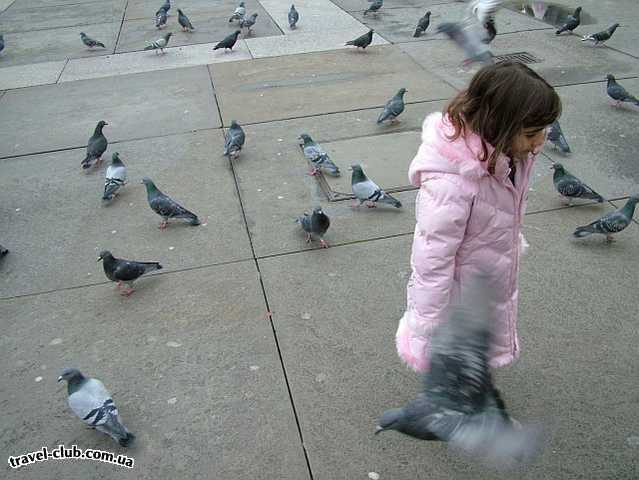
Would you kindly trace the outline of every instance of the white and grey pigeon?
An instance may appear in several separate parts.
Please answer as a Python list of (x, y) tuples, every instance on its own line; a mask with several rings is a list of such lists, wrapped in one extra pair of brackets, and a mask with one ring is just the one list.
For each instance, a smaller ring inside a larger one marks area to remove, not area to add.
[(427, 11), (424, 16), (420, 18), (416, 27), (413, 37), (417, 38), (421, 36), (427, 29), (430, 24), (430, 21), (431, 11)]
[(290, 29), (295, 29), (296, 25), (299, 20), (299, 14), (294, 5), (293, 3), (288, 13), (288, 20)]
[(99, 47), (106, 48), (104, 44), (101, 42), (95, 40), (86, 35), (84, 32), (80, 32), (81, 41), (90, 49), (94, 48), (95, 47)]
[(183, 207), (171, 198), (160, 191), (149, 177), (144, 177), (142, 181), (146, 188), (147, 194), (147, 198), (150, 208), (156, 213), (164, 219), (158, 228), (163, 229), (167, 227), (169, 219), (174, 219), (174, 218), (186, 220), (191, 225), (196, 226), (200, 225), (200, 220), (195, 214)]
[(182, 28), (183, 31), (191, 32), (195, 30), (192, 24), (189, 19), (183, 12), (181, 9), (178, 9), (178, 22)]
[(109, 280), (117, 283), (118, 290), (122, 287), (122, 284), (126, 284), (128, 288), (122, 290), (120, 294), (125, 296), (129, 296), (134, 292), (133, 282), (143, 275), (150, 272), (162, 269), (164, 267), (157, 262), (142, 262), (122, 259), (114, 257), (110, 251), (105, 250), (100, 253), (98, 261), (102, 261), (105, 274)]
[(627, 102), (639, 106), (639, 100), (634, 96), (628, 93), (626, 89), (616, 81), (615, 77), (611, 74), (608, 74), (606, 78), (607, 78), (607, 93), (610, 97), (616, 101), (617, 108), (621, 103)]
[(312, 214), (305, 212), (303, 216), (298, 218), (295, 222), (299, 223), (306, 234), (306, 242), (310, 243), (313, 235), (319, 238), (321, 246), (328, 249), (328, 245), (323, 237), (330, 225), (330, 219), (319, 206), (314, 208)]
[(254, 13), (249, 17), (243, 17), (240, 21), (240, 28), (247, 28), (247, 35), (250, 35), (252, 31), (251, 28), (255, 25), (257, 17), (258, 17), (258, 13)]
[(398, 92), (386, 103), (384, 109), (378, 118), (377, 123), (380, 124), (386, 121), (390, 121), (390, 123), (396, 123), (400, 121), (396, 119), (404, 110), (405, 106), (403, 97), (407, 90), (404, 88), (400, 88)]
[(572, 199), (577, 198), (595, 200), (599, 203), (604, 202), (604, 198), (590, 187), (584, 183), (578, 178), (567, 171), (561, 163), (553, 163), (552, 167), (554, 170), (553, 179), (553, 183), (557, 192), (563, 197), (567, 199), (568, 206), (571, 204)]
[(375, 434), (390, 430), (395, 430), (409, 436), (423, 440), (446, 442), (451, 449), (471, 456), (496, 469), (514, 468), (531, 461), (540, 453), (543, 438), (541, 428), (521, 426), (510, 418), (500, 394), (494, 385), (489, 363), (489, 355), (494, 326), (495, 314), (491, 307), (495, 295), (489, 286), (490, 281), (486, 275), (466, 280), (462, 298), (449, 307), (447, 317), (435, 328), (429, 348), (431, 352), (430, 371), (423, 376), (423, 390), (417, 397), (402, 408), (396, 408), (385, 411), (379, 419)]
[(155, 50), (157, 55), (158, 50), (162, 53), (164, 53), (164, 49), (167, 45), (171, 36), (172, 36), (172, 32), (168, 32), (162, 37), (152, 42), (148, 42), (149, 44), (143, 50)]
[(351, 184), (353, 193), (358, 203), (353, 207), (359, 207), (365, 202), (369, 208), (375, 208), (377, 202), (389, 204), (397, 208), (401, 208), (401, 202), (390, 195), (383, 190), (374, 182), (367, 177), (363, 171), (362, 167), (358, 163), (351, 166), (352, 173)]
[(88, 169), (92, 166), (94, 161), (96, 161), (96, 166), (100, 164), (102, 160), (102, 156), (106, 150), (109, 143), (103, 133), (103, 127), (109, 124), (101, 119), (96, 126), (93, 134), (88, 141), (87, 148), (87, 152), (85, 158), (82, 160), (81, 165), (84, 170)]
[(602, 44), (609, 40), (619, 26), (619, 23), (615, 23), (607, 29), (596, 33), (587, 35), (582, 38), (582, 42), (587, 41), (593, 41), (595, 46)]
[(488, 47), (481, 39), (484, 34), (484, 30), (483, 26), (476, 24), (463, 25), (459, 23), (448, 22), (438, 25), (436, 33), (444, 33), (460, 47), (465, 52), (466, 58), (463, 62), (464, 67), (476, 62), (486, 65), (493, 64), (493, 56)]
[(566, 22), (555, 32), (557, 36), (558, 35), (566, 31), (572, 32), (575, 29), (580, 25), (580, 14), (582, 10), (582, 6), (578, 6), (574, 11), (573, 15), (568, 16)]
[(223, 155), (228, 157), (231, 159), (239, 156), (245, 142), (245, 133), (242, 128), (237, 122), (238, 121), (233, 120), (227, 133)]
[(240, 2), (238, 7), (235, 9), (233, 13), (229, 19), (229, 23), (235, 21), (235, 20), (240, 21), (242, 20), (246, 13), (245, 4), (243, 0), (242, 2)]
[(109, 391), (99, 379), (85, 377), (77, 368), (66, 368), (58, 378), (58, 382), (67, 380), (68, 404), (74, 414), (91, 427), (110, 436), (120, 445), (124, 447), (130, 446), (136, 436), (127, 430), (120, 419), (118, 410)]
[(167, 13), (165, 10), (161, 9), (156, 13), (156, 20), (155, 24), (156, 28), (161, 29), (167, 24)]
[(107, 168), (105, 181), (104, 192), (102, 199), (105, 203), (110, 202), (117, 194), (121, 188), (125, 185), (127, 178), (126, 167), (119, 157), (119, 153), (115, 152), (112, 156), (112, 164)]
[(571, 151), (567, 141), (563, 133), (559, 123), (556, 119), (551, 126), (548, 132), (547, 136), (547, 140), (551, 142), (555, 148), (559, 149), (563, 153), (570, 153)]
[(363, 15), (366, 16), (368, 12), (369, 13), (373, 13), (376, 15), (383, 5), (383, 0), (370, 0), (368, 1), (372, 4), (364, 11)]
[(301, 147), (305, 156), (312, 164), (311, 176), (316, 175), (320, 170), (331, 176), (338, 177), (342, 174), (339, 169), (330, 158), (327, 152), (306, 133), (302, 133), (299, 138)]
[(605, 235), (608, 242), (614, 241), (613, 234), (619, 233), (627, 227), (632, 221), (636, 205), (639, 201), (639, 195), (630, 196), (624, 207), (605, 215), (599, 219), (585, 226), (578, 227), (573, 234), (576, 238), (582, 238), (595, 233)]

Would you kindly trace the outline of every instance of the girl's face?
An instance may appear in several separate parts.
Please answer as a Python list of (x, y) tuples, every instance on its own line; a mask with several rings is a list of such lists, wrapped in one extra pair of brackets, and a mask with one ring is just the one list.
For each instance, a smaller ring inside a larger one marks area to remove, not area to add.
[(545, 142), (548, 129), (548, 127), (532, 127), (523, 129), (522, 131), (515, 139), (512, 151), (513, 156), (517, 158), (525, 158), (530, 153), (535, 154), (539, 153)]

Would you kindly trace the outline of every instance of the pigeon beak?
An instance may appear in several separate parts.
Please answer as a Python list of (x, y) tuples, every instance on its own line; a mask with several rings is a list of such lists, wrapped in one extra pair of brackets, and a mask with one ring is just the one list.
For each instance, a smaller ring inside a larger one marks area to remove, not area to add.
[(61, 376), (59, 376), (57, 380), (57, 382), (59, 382), (63, 380), (63, 377)]
[(377, 427), (376, 425), (375, 435), (376, 435), (385, 430), (384, 428), (378, 425)]

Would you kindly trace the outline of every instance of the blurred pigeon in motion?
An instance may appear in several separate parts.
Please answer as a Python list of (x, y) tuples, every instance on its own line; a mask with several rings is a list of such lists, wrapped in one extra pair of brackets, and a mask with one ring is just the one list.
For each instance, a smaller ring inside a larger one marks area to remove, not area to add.
[(421, 36), (427, 29), (430, 23), (430, 19), (431, 13), (430, 11), (427, 11), (424, 16), (420, 18), (416, 27), (413, 37), (417, 38)]
[(615, 23), (607, 29), (593, 34), (587, 35), (582, 38), (582, 42), (587, 41), (593, 41), (595, 46), (602, 44), (609, 40), (615, 31), (619, 27), (619, 23)]
[(234, 120), (233, 120), (229, 129), (227, 133), (223, 155), (227, 156), (231, 159), (237, 157), (242, 149), (245, 142), (245, 133), (240, 125)]
[(2, 257), (9, 253), (9, 251), (8, 249), (1, 245), (0, 246), (0, 257)]
[(191, 32), (195, 30), (189, 19), (183, 12), (181, 9), (178, 9), (178, 22), (182, 28), (183, 31)]
[(437, 26), (437, 33), (444, 33), (460, 47), (465, 51), (466, 59), (462, 62), (465, 67), (475, 62), (479, 62), (485, 65), (493, 63), (493, 56), (487, 45), (482, 42), (481, 35), (483, 28), (479, 25), (472, 24), (464, 26), (458, 23), (446, 22)]
[(129, 288), (122, 291), (120, 295), (129, 296), (133, 293), (133, 282), (143, 275), (153, 271), (163, 269), (162, 265), (156, 262), (144, 262), (132, 261), (116, 258), (110, 252), (106, 250), (101, 252), (98, 261), (103, 261), (103, 266), (105, 274), (110, 281), (117, 282), (117, 287), (119, 290), (124, 282)]
[(187, 220), (190, 225), (196, 226), (200, 225), (200, 221), (197, 216), (180, 205), (168, 196), (161, 192), (150, 178), (146, 177), (142, 180), (146, 188), (148, 203), (152, 210), (163, 218), (159, 228), (164, 230), (168, 224), (168, 220), (174, 218), (183, 219)]
[(254, 25), (258, 16), (258, 13), (254, 13), (249, 17), (243, 17), (240, 21), (240, 28), (247, 28), (247, 35), (251, 35), (251, 29)]
[(383, 111), (378, 118), (377, 123), (380, 124), (390, 119), (390, 123), (395, 123), (400, 121), (396, 119), (404, 110), (405, 106), (404, 102), (403, 97), (406, 92), (406, 88), (401, 88), (386, 104)]
[(83, 32), (80, 32), (80, 36), (82, 41), (84, 45), (91, 49), (95, 47), (99, 47), (106, 48), (104, 44), (89, 37)]
[(167, 20), (167, 13), (165, 10), (159, 9), (156, 15), (156, 22), (155, 24), (156, 28), (160, 29), (165, 26), (166, 26)]
[(604, 216), (588, 225), (577, 228), (573, 234), (576, 238), (582, 238), (595, 233), (605, 235), (608, 242), (614, 241), (613, 235), (622, 231), (631, 223), (637, 202), (639, 202), (639, 195), (633, 195), (628, 200), (625, 205), (621, 208)]
[(164, 49), (167, 45), (171, 36), (172, 36), (172, 32), (168, 32), (162, 37), (152, 42), (147, 42), (150, 44), (143, 49), (146, 50), (151, 50), (160, 51), (160, 53), (164, 53)]
[(81, 165), (84, 170), (88, 169), (92, 166), (94, 161), (97, 160), (96, 165), (100, 164), (102, 160), (102, 156), (106, 150), (109, 143), (103, 133), (103, 127), (109, 124), (101, 119), (96, 126), (93, 134), (88, 141), (86, 157), (82, 160)]
[(119, 153), (115, 152), (112, 156), (112, 163), (107, 169), (104, 189), (104, 193), (102, 199), (106, 202), (110, 202), (117, 194), (121, 187), (125, 185), (127, 177), (126, 168), (124, 164), (119, 157)]
[(363, 15), (365, 16), (370, 12), (375, 14), (376, 15), (383, 5), (383, 0), (372, 0), (371, 5), (364, 11)]
[(303, 216), (298, 218), (296, 222), (300, 224), (306, 233), (306, 242), (310, 243), (312, 239), (312, 234), (318, 237), (323, 248), (328, 248), (328, 245), (323, 238), (330, 225), (330, 219), (319, 206), (314, 208), (310, 216), (306, 211)]
[(4, 38), (2, 34), (0, 34), (0, 52), (2, 52), (4, 50), (5, 46)]
[(607, 78), (607, 93), (610, 97), (616, 101), (617, 108), (621, 103), (626, 102), (639, 106), (639, 100), (635, 97), (629, 94), (624, 87), (617, 83), (615, 78), (612, 74), (608, 74), (606, 78)]
[(170, 2), (170, 0), (165, 0), (165, 3), (160, 7), (156, 13), (156, 17), (160, 11), (164, 11), (168, 16), (168, 13), (171, 7)]
[(299, 20), (299, 14), (294, 5), (295, 4), (292, 4), (290, 10), (288, 13), (288, 20), (290, 29), (295, 29), (296, 25)]
[(326, 151), (310, 137), (310, 135), (304, 133), (300, 135), (301, 145), (304, 155), (311, 163), (313, 167), (310, 173), (311, 177), (315, 175), (320, 171), (322, 171), (333, 177), (339, 177), (341, 173), (338, 167), (333, 162)]
[(218, 50), (216, 49), (224, 48), (224, 52), (226, 53), (227, 49), (231, 51), (237, 40), (242, 30), (236, 30), (235, 32), (227, 36), (214, 47), (213, 50)]
[(375, 183), (366, 176), (361, 166), (357, 164), (351, 166), (352, 173), (351, 184), (353, 193), (359, 203), (354, 207), (360, 207), (365, 201), (369, 208), (374, 208), (377, 202), (386, 203), (398, 208), (402, 206), (401, 202), (388, 194)]
[(482, 42), (487, 45), (488, 45), (493, 41), (497, 34), (496, 26), (494, 18), (490, 17), (483, 25), (485, 30), (485, 34), (482, 39)]
[(65, 368), (57, 381), (67, 380), (68, 404), (74, 414), (91, 427), (110, 436), (123, 447), (129, 446), (135, 440), (135, 435), (128, 431), (119, 418), (119, 414), (111, 395), (102, 382), (94, 378), (87, 378), (78, 370), (74, 368)]
[(547, 136), (547, 140), (551, 142), (554, 146), (554, 147), (559, 149), (563, 153), (570, 153), (571, 151), (566, 139), (561, 129), (559, 122), (556, 119), (551, 126), (548, 132)]
[(230, 18), (228, 19), (229, 23), (235, 21), (235, 20), (240, 21), (242, 20), (246, 13), (245, 4), (243, 0), (239, 5), (234, 11)]
[(364, 49), (372, 43), (373, 36), (374, 30), (370, 28), (369, 32), (368, 32), (353, 40), (345, 43), (346, 46), (354, 46)]
[(498, 11), (501, 7), (503, 0), (475, 0), (470, 2), (469, 7), (470, 17), (476, 19), (479, 24), (483, 25), (495, 16)]
[(580, 25), (580, 14), (583, 7), (577, 7), (572, 15), (568, 17), (566, 23), (561, 26), (555, 33), (558, 35), (566, 31), (570, 31), (571, 32), (575, 29)]
[(595, 200), (600, 203), (604, 202), (604, 198), (579, 179), (567, 171), (561, 163), (553, 163), (552, 168), (554, 169), (553, 180), (555, 188), (560, 195), (568, 200), (568, 205), (571, 205), (571, 200), (575, 198)]
[(539, 453), (541, 445), (541, 428), (521, 427), (510, 418), (498, 391), (494, 386), (488, 358), (493, 332), (494, 313), (491, 307), (494, 297), (493, 291), (489, 288), (487, 275), (468, 280), (463, 290), (462, 300), (448, 308), (448, 318), (436, 327), (433, 333), (431, 346), (432, 352), (430, 371), (423, 376), (423, 390), (417, 397), (402, 408), (396, 408), (385, 411), (379, 419), (375, 434), (388, 430), (395, 430), (417, 439), (447, 442), (451, 448), (472, 456), (495, 468), (513, 468), (530, 461)]

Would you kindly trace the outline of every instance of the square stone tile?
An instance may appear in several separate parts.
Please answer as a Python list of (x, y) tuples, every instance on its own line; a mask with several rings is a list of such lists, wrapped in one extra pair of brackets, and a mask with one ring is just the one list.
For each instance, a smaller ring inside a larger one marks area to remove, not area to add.
[[(385, 0), (384, 5), (381, 10), (389, 10), (395, 8), (420, 7), (428, 7), (432, 5), (445, 4), (454, 4), (455, 0), (422, 0), (424, 1), (416, 0)], [(335, 4), (349, 12), (360, 11), (366, 10), (368, 8), (368, 4), (367, 0), (330, 0)]]
[[(71, 5), (95, 3), (105, 3), (104, 1), (98, 0), (14, 0), (6, 0), (6, 3), (11, 4), (12, 9), (19, 10), (37, 8), (48, 8)], [(107, 0), (107, 3), (124, 8), (126, 0)], [(2, 0), (0, 0), (0, 11), (3, 10), (2, 5)]]
[(49, 84), (55, 84), (59, 78), (65, 66), (66, 61), (61, 60), (59, 61), (45, 62), (32, 64), (11, 66), (0, 69), (0, 89), (14, 89)]
[[(174, 25), (179, 28), (177, 21), (178, 14), (177, 9), (181, 8), (197, 29), (198, 22), (195, 21), (202, 15), (207, 15), (214, 14), (219, 17), (224, 17), (229, 18), (239, 3), (232, 0), (221, 0), (214, 2), (206, 0), (190, 0), (184, 3), (171, 2), (171, 8), (168, 13), (168, 25)], [(151, 21), (155, 18), (155, 14), (159, 8), (164, 4), (164, 0), (130, 0), (128, 3), (125, 16), (126, 21), (138, 19), (147, 19)], [(261, 14), (262, 10), (260, 5), (256, 2), (245, 1), (249, 9), (254, 8)]]

